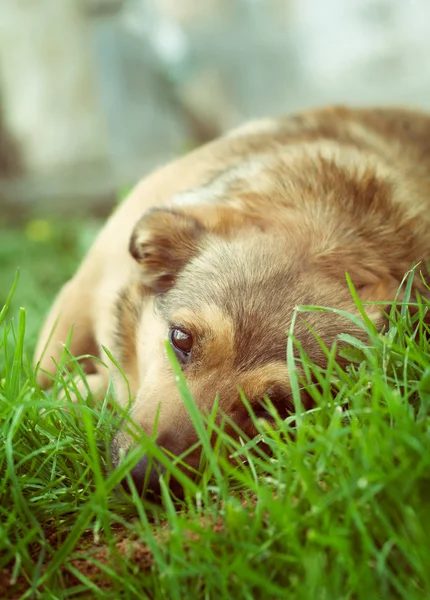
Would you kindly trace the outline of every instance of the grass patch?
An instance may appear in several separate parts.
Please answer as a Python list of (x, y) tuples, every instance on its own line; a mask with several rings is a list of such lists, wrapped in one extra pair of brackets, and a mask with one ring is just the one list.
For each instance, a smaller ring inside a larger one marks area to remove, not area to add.
[[(162, 506), (153, 506), (135, 494), (129, 497), (118, 488), (119, 481), (146, 451), (164, 461), (152, 440), (135, 431), (140, 443), (117, 472), (109, 471), (109, 442), (121, 416), (111, 414), (107, 401), (96, 405), (85, 398), (71, 410), (65, 410), (67, 402), (37, 389), (28, 357), (34, 345), (34, 335), (51, 295), (48, 280), (55, 289), (72, 268), (86, 245), (78, 236), (63, 254), (61, 236), (40, 247), (23, 234), (21, 242), (31, 246), (33, 271), (23, 273), (12, 301), (2, 298), (7, 307), (0, 319), (0, 598), (154, 598), (280, 598), (314, 599), (403, 598), (410, 600), (430, 598), (430, 419), (430, 371), (428, 326), (424, 325), (424, 303), (412, 319), (404, 308), (393, 309), (389, 330), (381, 336), (368, 325), (370, 344), (348, 339), (352, 366), (344, 370), (335, 361), (333, 352), (328, 351), (328, 368), (323, 372), (312, 366), (304, 355), (300, 355), (305, 382), (297, 375), (297, 385), (306, 385), (317, 403), (313, 410), (270, 427), (255, 419), (260, 432), (257, 439), (234, 442), (221, 434), (221, 442), (211, 450), (206, 431), (185, 388), (184, 399), (199, 431), (207, 468), (199, 483), (184, 480), (186, 498), (175, 506), (164, 484)], [(0, 254), (20, 236), (12, 233), (9, 242), (0, 241)], [(7, 290), (12, 288), (14, 255), (10, 259)], [(290, 346), (287, 358), (291, 369), (295, 363)], [(258, 441), (270, 449), (270, 457), (256, 445)], [(170, 475), (178, 475), (177, 463), (169, 467)], [(58, 390), (66, 385), (59, 377)]]

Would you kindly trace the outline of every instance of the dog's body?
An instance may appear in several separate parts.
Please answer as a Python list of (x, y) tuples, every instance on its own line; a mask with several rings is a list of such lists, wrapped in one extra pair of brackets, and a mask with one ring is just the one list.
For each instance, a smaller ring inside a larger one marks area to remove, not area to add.
[[(110, 349), (128, 378), (129, 389), (116, 369), (112, 369), (118, 400), (124, 405), (133, 397), (132, 416), (141, 427), (151, 434), (158, 409), (159, 443), (175, 453), (183, 452), (196, 438), (180, 398), (163, 343), (169, 339), (183, 367), (186, 380), (201, 410), (209, 410), (217, 393), (221, 408), (249, 435), (253, 431), (237, 390), (239, 385), (254, 406), (267, 394), (282, 415), (292, 410), (285, 354), (286, 338), (295, 305), (331, 306), (355, 312), (345, 275), (348, 271), (362, 301), (392, 301), (406, 271), (421, 261), (423, 266), (430, 258), (430, 116), (412, 110), (352, 110), (334, 108), (305, 113), (291, 118), (261, 121), (235, 131), (160, 170), (140, 183), (107, 223), (74, 278), (62, 290), (43, 329), (36, 352), (40, 385), (48, 386), (72, 326), (74, 330), (70, 350), (75, 356), (90, 354), (103, 357), (102, 345)], [(357, 334), (351, 323), (332, 313), (308, 313), (305, 321), (329, 344), (342, 332)], [(299, 320), (295, 333), (315, 362), (323, 363), (323, 354), (304, 322)], [(89, 387), (102, 394), (108, 387), (109, 371), (87, 362)], [(131, 446), (127, 435), (119, 433), (114, 444), (116, 450)], [(428, 294), (417, 269), (415, 291)], [(369, 307), (369, 316), (381, 325), (379, 309)]]

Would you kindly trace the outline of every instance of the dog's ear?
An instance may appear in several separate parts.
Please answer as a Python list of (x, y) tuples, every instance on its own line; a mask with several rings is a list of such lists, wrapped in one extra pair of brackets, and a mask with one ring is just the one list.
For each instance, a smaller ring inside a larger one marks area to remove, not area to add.
[(260, 230), (264, 228), (263, 217), (226, 205), (207, 205), (188, 206), (182, 209), (153, 209), (145, 213), (137, 223), (132, 233), (129, 246), (129, 250), (134, 259), (142, 266), (143, 283), (157, 293), (165, 292), (173, 286), (176, 276), (200, 249), (206, 234), (211, 233), (223, 237), (231, 237), (241, 229), (246, 228), (256, 228)]
[(361, 282), (356, 288), (357, 295), (364, 304), (364, 309), (369, 318), (376, 324), (381, 318), (385, 303), (389, 303), (395, 299), (398, 293), (399, 283), (393, 278), (387, 274), (381, 275), (381, 279), (375, 281)]
[[(405, 274), (410, 266), (408, 262), (393, 261), (391, 256), (386, 257), (379, 251), (377, 252), (363, 241), (359, 249), (355, 247), (342, 247), (317, 256), (316, 263), (327, 274), (341, 280), (345, 280), (345, 273), (349, 274), (358, 296), (362, 302), (366, 303), (364, 307), (368, 316), (376, 323), (381, 317), (381, 309), (386, 308), (388, 304), (396, 300), (400, 302), (404, 301), (405, 286), (402, 282)], [(415, 303), (418, 292), (424, 300), (430, 299), (430, 290), (423, 282), (421, 272), (423, 270), (424, 277), (429, 281), (429, 270), (424, 267), (415, 269), (411, 291), (410, 302)], [(430, 321), (430, 315), (428, 312), (425, 318), (426, 323)], [(414, 312), (413, 305), (409, 311)]]
[(192, 257), (195, 254), (204, 231), (203, 227), (199, 221), (190, 215), (175, 211), (157, 209), (153, 209), (144, 214), (137, 223), (132, 233), (129, 245), (129, 250), (132, 256), (143, 268), (143, 282), (156, 293), (167, 291), (173, 284), (176, 275)]
[[(386, 276), (375, 282), (370, 282), (356, 288), (357, 293), (361, 301), (371, 303), (364, 306), (367, 315), (376, 322), (381, 317), (381, 308), (384, 308), (384, 303), (386, 303), (386, 308), (389, 303), (394, 301), (401, 302), (406, 300), (405, 295), (405, 282), (402, 286), (400, 281), (391, 276)], [(410, 305), (409, 311), (412, 315), (418, 312), (418, 294), (421, 299), (421, 304), (424, 310), (430, 300), (430, 291), (422, 281), (420, 273), (418, 271), (414, 278), (412, 289), (409, 299)], [(430, 325), (430, 310), (428, 310), (424, 316), (424, 322)]]

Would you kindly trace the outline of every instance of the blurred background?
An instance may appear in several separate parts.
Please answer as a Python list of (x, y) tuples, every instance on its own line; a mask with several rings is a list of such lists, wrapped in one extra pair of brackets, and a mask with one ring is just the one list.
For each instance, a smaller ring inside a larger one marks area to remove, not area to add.
[(21, 266), (20, 290), (24, 301), (42, 311), (56, 289), (72, 272), (99, 225), (125, 191), (150, 170), (250, 118), (285, 113), (327, 103), (370, 104), (399, 104), (430, 108), (430, 3), (426, 0), (37, 0), (0, 0), (0, 302), (7, 293), (17, 266)]

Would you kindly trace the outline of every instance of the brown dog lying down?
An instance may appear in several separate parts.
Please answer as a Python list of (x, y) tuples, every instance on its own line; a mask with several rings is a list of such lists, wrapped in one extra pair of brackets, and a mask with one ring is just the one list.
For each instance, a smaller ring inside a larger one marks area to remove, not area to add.
[[(127, 376), (132, 398), (131, 418), (150, 435), (158, 412), (158, 444), (178, 455), (198, 440), (180, 397), (165, 348), (168, 339), (181, 365), (187, 382), (202, 413), (210, 410), (217, 393), (220, 407), (247, 435), (254, 435), (253, 424), (239, 396), (238, 386), (257, 410), (266, 394), (283, 417), (293, 410), (286, 359), (286, 333), (290, 326), (294, 307), (301, 304), (337, 307), (352, 312), (356, 311), (344, 274), (348, 271), (362, 301), (392, 301), (405, 273), (414, 265), (430, 260), (430, 116), (418, 112), (398, 109), (355, 110), (328, 108), (281, 119), (256, 121), (233, 132), (159, 170), (140, 183), (104, 227), (73, 279), (62, 289), (43, 328), (36, 353), (39, 385), (48, 387), (70, 331), (74, 327), (70, 350), (76, 356), (87, 354), (103, 357), (102, 345), (110, 349)], [(314, 362), (323, 365), (324, 357), (308, 326), (330, 345), (339, 333), (359, 334), (350, 321), (332, 313), (308, 312), (296, 324), (295, 333)], [(126, 406), (130, 397), (126, 383), (113, 366), (110, 372), (96, 364), (87, 364), (89, 387), (98, 394), (105, 393), (111, 373), (119, 402)], [(113, 442), (114, 461), (131, 446), (131, 437), (120, 431)], [(131, 472), (139, 487), (145, 475), (146, 458)], [(369, 306), (368, 313), (379, 327), (384, 322), (379, 308)], [(415, 292), (429, 294), (416, 271)], [(198, 465), (198, 451), (189, 455), (189, 465)], [(149, 473), (150, 485), (156, 486), (156, 473)]]

